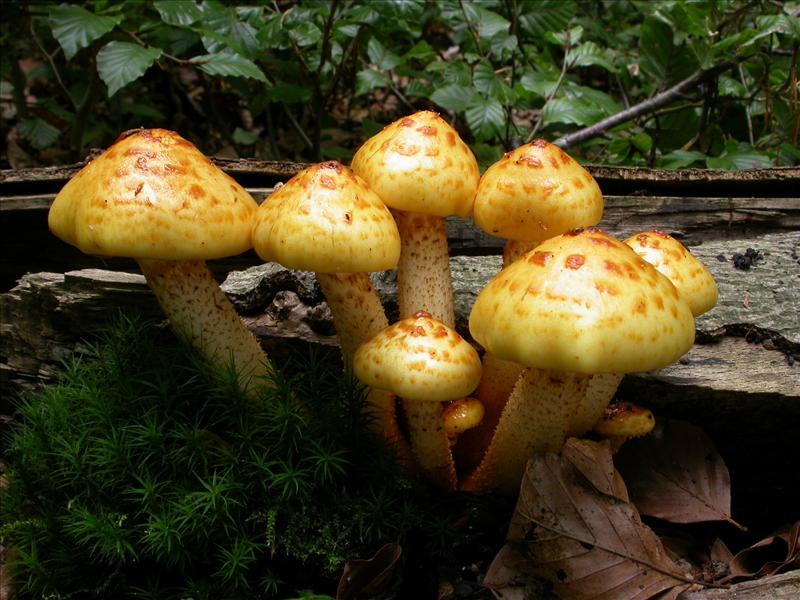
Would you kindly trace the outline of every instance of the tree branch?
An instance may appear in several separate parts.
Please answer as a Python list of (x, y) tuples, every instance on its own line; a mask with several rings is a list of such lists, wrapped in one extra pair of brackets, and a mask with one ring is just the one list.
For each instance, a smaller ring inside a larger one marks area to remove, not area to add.
[(606, 130), (658, 109), (682, 97), (685, 92), (716, 76), (738, 64), (743, 58), (733, 60), (726, 60), (705, 70), (700, 70), (668, 89), (648, 99), (585, 128), (576, 131), (559, 138), (553, 143), (563, 149), (601, 135)]

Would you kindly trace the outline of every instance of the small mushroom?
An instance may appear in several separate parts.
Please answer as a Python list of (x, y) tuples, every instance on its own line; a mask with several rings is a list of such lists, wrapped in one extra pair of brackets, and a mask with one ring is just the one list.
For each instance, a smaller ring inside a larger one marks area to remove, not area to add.
[[(334, 161), (314, 164), (301, 171), (269, 196), (259, 207), (254, 220), (252, 236), (255, 250), (263, 260), (273, 260), (288, 268), (313, 271), (329, 304), (345, 364), (349, 366), (359, 345), (385, 328), (388, 321), (379, 297), (372, 285), (368, 273), (393, 268), (397, 263), (400, 252), (400, 239), (396, 225), (388, 209), (367, 183), (348, 168)], [(367, 398), (376, 431), (396, 447), (402, 454), (403, 442), (395, 417), (394, 396), (372, 390)]]
[(353, 362), (355, 374), (365, 385), (393, 392), (403, 399), (407, 418), (412, 450), (421, 468), (438, 487), (451, 490), (456, 488), (457, 479), (443, 416), (443, 402), (467, 397), (476, 387), (480, 378), (480, 360), (474, 348), (457, 333), (425, 312), (421, 311), (411, 317), (403, 319), (385, 329), (361, 345), (357, 351)]
[(648, 409), (641, 407), (629, 402), (618, 401), (610, 403), (606, 408), (601, 419), (594, 424), (593, 430), (610, 441), (613, 452), (617, 452), (626, 441), (649, 434), (655, 426), (655, 419), (653, 413)]
[(212, 364), (222, 367), (233, 361), (243, 390), (251, 395), (268, 382), (271, 365), (258, 341), (244, 325), (205, 264), (206, 260), (239, 254), (251, 248), (250, 230), (257, 205), (253, 198), (234, 180), (219, 169), (189, 142), (173, 132), (161, 129), (144, 129), (124, 134), (114, 144), (75, 175), (56, 196), (48, 215), (49, 228), (56, 236), (87, 254), (135, 258), (177, 336), (196, 349)]
[(469, 397), (452, 401), (446, 405), (443, 411), (444, 428), (451, 446), (455, 443), (459, 435), (477, 426), (483, 418), (485, 413), (483, 404), (476, 398)]
[(695, 317), (702, 315), (716, 305), (718, 297), (718, 290), (715, 280), (706, 267), (677, 240), (663, 231), (654, 230), (635, 234), (625, 241), (632, 249), (672, 282), (689, 305)]
[[(593, 228), (568, 232), (544, 242), (496, 275), (478, 296), (468, 322), (473, 338), (501, 359), (512, 360), (528, 367), (514, 387), (483, 461), (462, 485), (465, 490), (498, 490), (512, 494), (519, 485), (527, 459), (536, 451), (559, 451), (573, 423), (575, 411), (587, 389), (594, 395), (583, 406), (590, 427), (600, 418), (624, 373), (656, 369), (673, 363), (691, 347), (695, 333), (693, 315), (673, 284), (624, 244)], [(603, 385), (590, 386), (595, 374), (604, 374)]]
[(352, 169), (362, 177), (393, 211), (402, 239), (402, 249), (397, 273), (399, 314), (402, 319), (423, 309), (449, 327), (454, 327), (453, 297), (445, 220), (448, 215), (468, 216), (472, 214), (473, 201), (480, 175), (476, 159), (469, 148), (447, 122), (434, 112), (421, 111), (396, 121), (365, 142), (353, 156)]

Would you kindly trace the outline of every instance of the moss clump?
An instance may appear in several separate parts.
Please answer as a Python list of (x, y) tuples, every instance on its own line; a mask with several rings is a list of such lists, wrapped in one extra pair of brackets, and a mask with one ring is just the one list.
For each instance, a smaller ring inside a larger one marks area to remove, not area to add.
[(330, 589), (346, 559), (369, 556), (385, 541), (401, 541), (435, 553), (470, 542), (457, 525), (473, 508), (429, 495), (427, 488), (402, 476), (386, 447), (368, 435), (362, 414), (363, 389), (335, 363), (314, 354), (291, 362), (274, 374), (275, 387), (256, 402), (244, 400), (233, 371), (212, 372), (158, 326), (124, 318), (86, 352), (68, 361), (62, 383), (21, 398), (15, 423), (7, 437), (7, 482), (0, 499), (0, 533), (6, 546), (14, 549), (13, 579), (21, 597), (247, 598), (279, 596), (299, 587)]

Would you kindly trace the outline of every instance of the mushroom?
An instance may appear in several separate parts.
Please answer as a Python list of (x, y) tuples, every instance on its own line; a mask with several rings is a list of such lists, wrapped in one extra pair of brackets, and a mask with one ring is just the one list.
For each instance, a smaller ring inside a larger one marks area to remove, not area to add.
[(421, 111), (392, 123), (364, 143), (355, 154), (352, 161), (352, 169), (367, 181), (373, 189), (393, 211), (402, 239), (402, 249), (397, 273), (399, 314), (402, 319), (423, 309), (450, 327), (454, 326), (453, 298), (445, 217), (451, 215), (470, 216), (480, 175), (476, 159), (469, 148), (447, 122), (434, 112)]
[(483, 404), (476, 398), (469, 397), (452, 401), (446, 405), (443, 411), (444, 429), (452, 448), (459, 435), (475, 427), (482, 421), (485, 412)]
[[(517, 258), (543, 241), (572, 229), (596, 225), (601, 220), (604, 202), (600, 189), (592, 175), (564, 151), (542, 139), (537, 139), (505, 154), (499, 161), (490, 166), (482, 176), (475, 196), (474, 221), (487, 234), (507, 240), (503, 255), (503, 263), (506, 267)], [(508, 397), (523, 368), (515, 363), (499, 359), (490, 352), (485, 352), (482, 379), (477, 395), (485, 407), (486, 414), (482, 423), (459, 439), (458, 459), (465, 467), (474, 466), (488, 446)]]
[[(582, 409), (593, 414), (589, 427), (600, 418), (624, 373), (651, 370), (671, 364), (690, 348), (694, 339), (694, 321), (690, 309), (671, 282), (624, 244), (593, 228), (568, 232), (544, 242), (497, 274), (477, 297), (468, 322), (474, 339), (500, 358), (528, 366), (513, 389), (483, 461), (464, 482), (464, 490), (499, 490), (509, 494), (518, 487), (527, 459), (537, 451), (559, 451), (574, 418), (575, 406), (588, 390), (592, 395)], [(604, 385), (589, 386), (593, 374), (604, 374)]]
[(125, 133), (109, 148), (75, 175), (56, 196), (48, 215), (49, 228), (56, 236), (87, 254), (128, 257), (136, 260), (177, 336), (197, 350), (210, 363), (219, 367), (234, 363), (242, 389), (252, 396), (262, 386), (269, 385), (270, 363), (258, 341), (244, 325), (205, 264), (205, 260), (240, 254), (251, 247), (250, 228), (258, 204), (238, 183), (218, 168), (189, 142), (174, 132), (161, 129), (143, 129)]
[(438, 487), (450, 490), (455, 489), (457, 480), (443, 417), (443, 402), (463, 398), (475, 389), (480, 378), (480, 360), (474, 348), (457, 333), (423, 310), (388, 327), (361, 345), (357, 351), (353, 362), (355, 374), (365, 385), (393, 392), (404, 399), (412, 450), (421, 468)]
[(663, 231), (654, 230), (635, 234), (625, 241), (632, 249), (660, 272), (671, 280), (690, 307), (694, 316), (700, 316), (715, 306), (718, 298), (718, 290), (715, 280), (706, 267), (685, 248), (679, 241)]
[(481, 178), (475, 198), (474, 221), (484, 232), (507, 240), (504, 251), (505, 266), (543, 241), (576, 228), (594, 226), (601, 220), (603, 209), (603, 198), (598, 185), (590, 173), (560, 148), (542, 139), (538, 139), (505, 154), (500, 160), (489, 167)]
[(626, 441), (649, 434), (655, 426), (655, 419), (653, 414), (650, 410), (628, 402), (613, 402), (607, 406), (601, 419), (594, 424), (593, 430), (610, 441), (612, 451), (616, 453)]
[[(255, 251), (262, 259), (275, 261), (289, 268), (313, 271), (330, 307), (345, 366), (349, 367), (359, 344), (386, 328), (388, 321), (379, 297), (372, 285), (368, 273), (393, 268), (397, 263), (400, 252), (400, 239), (396, 225), (388, 209), (363, 180), (346, 167), (333, 160), (313, 165), (301, 171), (269, 196), (259, 207), (254, 220), (252, 234)], [(372, 390), (367, 398), (376, 431), (402, 452), (403, 441), (395, 417), (394, 396)]]

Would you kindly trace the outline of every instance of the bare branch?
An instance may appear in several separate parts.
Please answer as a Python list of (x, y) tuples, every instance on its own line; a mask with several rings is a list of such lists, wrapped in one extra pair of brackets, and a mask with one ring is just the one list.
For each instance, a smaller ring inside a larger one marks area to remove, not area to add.
[(727, 60), (704, 70), (700, 70), (668, 89), (644, 101), (634, 105), (595, 124), (558, 138), (553, 143), (563, 149), (603, 134), (606, 130), (656, 110), (672, 102), (682, 98), (685, 92), (715, 77), (739, 63), (744, 58), (739, 58), (735, 60)]

